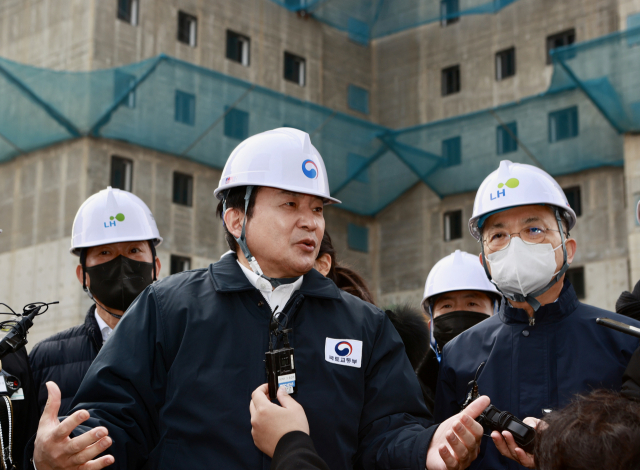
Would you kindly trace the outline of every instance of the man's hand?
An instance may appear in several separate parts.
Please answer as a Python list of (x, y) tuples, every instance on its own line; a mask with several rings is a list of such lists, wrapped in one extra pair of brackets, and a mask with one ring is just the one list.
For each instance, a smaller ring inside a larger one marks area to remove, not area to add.
[[(518, 447), (512, 435), (509, 431), (503, 431), (502, 434), (494, 430), (491, 434), (492, 439), (501, 454), (511, 459), (528, 468), (535, 469), (535, 465), (534, 456), (524, 451), (522, 448)], [(543, 429), (548, 425), (539, 419), (528, 417), (522, 421), (535, 429)]]
[(302, 431), (309, 435), (309, 427), (305, 412), (301, 405), (288, 395), (283, 387), (278, 388), (277, 398), (282, 406), (278, 406), (270, 401), (268, 397), (268, 384), (263, 384), (253, 392), (250, 407), (252, 431), (252, 436), (255, 444), (259, 449), (270, 457), (273, 457), (276, 446), (281, 437), (292, 431)]
[(39, 423), (34, 446), (34, 463), (37, 470), (68, 469), (94, 470), (101, 469), (114, 463), (115, 459), (110, 454), (95, 460), (91, 460), (101, 453), (111, 445), (111, 439), (107, 436), (108, 432), (106, 428), (99, 427), (72, 439), (68, 437), (75, 428), (90, 417), (89, 413), (84, 410), (79, 410), (59, 423), (57, 415), (60, 407), (61, 399), (61, 393), (57, 385), (53, 382), (47, 382), (48, 399)]
[(474, 420), (490, 403), (488, 396), (481, 396), (460, 413), (451, 417), (439, 425), (432, 439), (428, 450), (426, 466), (428, 470), (461, 470), (467, 468), (478, 455), (483, 434), (483, 427)]

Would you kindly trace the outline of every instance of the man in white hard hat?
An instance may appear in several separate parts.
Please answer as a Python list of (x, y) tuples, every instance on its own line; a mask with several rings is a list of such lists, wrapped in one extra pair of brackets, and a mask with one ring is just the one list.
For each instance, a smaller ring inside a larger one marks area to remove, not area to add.
[(54, 335), (35, 345), (29, 357), (38, 395), (40, 410), (44, 409), (48, 393), (45, 383), (54, 382), (59, 390), (61, 400), (59, 414), (64, 417), (70, 409), (71, 402), (91, 364), (133, 300), (150, 284), (156, 279), (161, 267), (154, 248), (162, 241), (151, 212), (145, 203), (132, 193), (109, 187), (87, 198), (78, 211), (73, 226), (70, 252), (79, 258), (76, 274), (79, 283), (94, 302), (89, 309), (83, 323)]
[(489, 318), (499, 307), (501, 296), (495, 286), (488, 280), (482, 267), (478, 262), (477, 256), (457, 250), (436, 263), (429, 273), (426, 282), (422, 305), (423, 311), (428, 318), (431, 334), (431, 347), (425, 359), (418, 370), (418, 377), (431, 400), (432, 411), (442, 351), (447, 343), (464, 331)]
[[(313, 269), (324, 230), (323, 205), (340, 202), (330, 196), (327, 175), (322, 159), (305, 132), (286, 128), (260, 133), (242, 142), (231, 154), (215, 192), (232, 252), (207, 268), (173, 275), (148, 287), (133, 303), (113, 338), (107, 342), (89, 371), (75, 399), (73, 414), (61, 423), (52, 420), (46, 408), (36, 437), (34, 459), (37, 469), (68, 468), (90, 461), (84, 468), (96, 469), (115, 463), (116, 468), (182, 468), (269, 469), (271, 459), (256, 447), (251, 436), (250, 394), (266, 381), (265, 358), (269, 358), (274, 391), (282, 384), (306, 410), (315, 447), (333, 470), (358, 468), (463, 469), (475, 457), (483, 429), (473, 420), (490, 401), (485, 396), (466, 414), (459, 414), (437, 427), (431, 425), (430, 415), (422, 402), (420, 389), (398, 336), (382, 310), (338, 289), (332, 281)], [(91, 460), (111, 445), (110, 454)]]
[[(480, 243), (480, 260), (488, 276), (506, 298), (497, 314), (454, 338), (443, 351), (436, 397), (435, 417), (439, 420), (458, 413), (470, 390), (469, 384), (476, 376), (479, 392), (490, 396), (494, 406), (502, 411), (507, 411), (522, 419), (537, 418), (566, 406), (575, 395), (596, 388), (620, 390), (623, 372), (638, 344), (638, 339), (597, 325), (596, 318), (606, 317), (622, 321), (624, 317), (580, 302), (565, 275), (578, 247), (568, 232), (576, 225), (576, 217), (559, 185), (549, 174), (533, 166), (502, 160), (498, 169), (485, 178), (476, 195), (473, 213), (469, 223), (471, 233)], [(533, 469), (533, 456), (518, 447), (510, 433), (493, 431), (492, 440), (484, 438), (480, 455), (470, 467), (476, 469), (511, 469), (522, 468), (517, 462)]]

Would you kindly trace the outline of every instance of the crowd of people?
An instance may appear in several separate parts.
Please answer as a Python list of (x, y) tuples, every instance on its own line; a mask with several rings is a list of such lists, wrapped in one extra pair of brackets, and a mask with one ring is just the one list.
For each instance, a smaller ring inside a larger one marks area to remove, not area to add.
[[(579, 246), (569, 233), (578, 221), (561, 188), (551, 176), (536, 167), (504, 161), (484, 181), (477, 192), (469, 229), (479, 243), (479, 255), (457, 251), (437, 262), (428, 275), (420, 309), (407, 304), (380, 310), (363, 276), (340, 262), (324, 223), (323, 206), (341, 203), (330, 195), (325, 163), (305, 132), (282, 127), (247, 138), (230, 155), (215, 193), (229, 251), (207, 268), (187, 271), (157, 280), (162, 267), (155, 248), (163, 241), (151, 211), (137, 195), (109, 187), (88, 198), (78, 211), (72, 230), (71, 255), (79, 258), (75, 276), (93, 303), (82, 324), (37, 343), (28, 357), (23, 349), (2, 359), (2, 373), (19, 379), (20, 389), (9, 397), (14, 410), (0, 417), (2, 467), (21, 469), (180, 468), (269, 469), (448, 469), (633, 469), (640, 458), (640, 345), (637, 337), (597, 325), (596, 318), (607, 318), (640, 328), (640, 284), (620, 297), (614, 313), (581, 303), (565, 275)], [(490, 404), (536, 430), (535, 446), (524, 450), (507, 428), (484, 428), (479, 417)]]

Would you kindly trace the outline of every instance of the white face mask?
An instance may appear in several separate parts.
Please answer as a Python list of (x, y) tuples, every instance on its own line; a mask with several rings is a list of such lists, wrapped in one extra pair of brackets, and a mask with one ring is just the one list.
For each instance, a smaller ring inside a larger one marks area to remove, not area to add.
[(501, 291), (507, 295), (520, 294), (525, 296), (546, 286), (556, 273), (556, 266), (555, 251), (563, 246), (561, 245), (554, 249), (551, 244), (546, 243), (530, 245), (525, 244), (520, 237), (514, 237), (506, 249), (490, 254), (486, 256), (491, 268), (491, 277)]

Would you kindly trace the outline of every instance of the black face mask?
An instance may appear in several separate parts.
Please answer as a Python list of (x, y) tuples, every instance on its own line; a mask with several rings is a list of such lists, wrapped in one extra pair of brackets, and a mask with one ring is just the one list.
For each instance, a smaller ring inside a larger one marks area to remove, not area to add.
[(441, 315), (433, 319), (433, 334), (441, 352), (445, 344), (461, 333), (484, 320), (490, 317), (490, 315), (478, 312), (468, 311), (453, 311)]
[(90, 267), (86, 267), (85, 271), (90, 275), (90, 291), (94, 298), (105, 306), (109, 308), (125, 311), (140, 293), (153, 282), (154, 263), (140, 262), (120, 255), (109, 262)]

